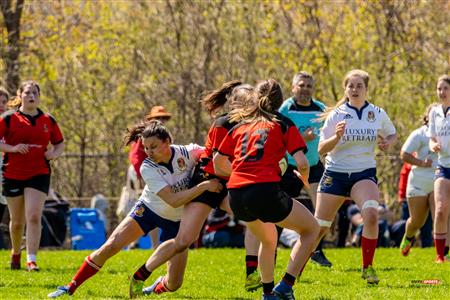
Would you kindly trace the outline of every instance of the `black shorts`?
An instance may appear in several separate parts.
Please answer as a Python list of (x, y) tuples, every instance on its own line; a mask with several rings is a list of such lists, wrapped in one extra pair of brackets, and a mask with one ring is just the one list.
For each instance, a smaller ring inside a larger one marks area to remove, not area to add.
[(17, 180), (13, 179), (3, 178), (3, 190), (2, 194), (6, 197), (16, 197), (24, 194), (24, 188), (32, 188), (40, 191), (46, 194), (48, 194), (49, 189), (50, 185), (50, 174), (43, 174), (41, 175), (37, 175), (28, 179), (24, 180)]
[(195, 169), (193, 176), (190, 182), (190, 188), (204, 181), (212, 179), (218, 179), (223, 186), (222, 191), (218, 193), (206, 191), (192, 201), (193, 202), (198, 202), (203, 203), (209, 206), (214, 209), (215, 208), (219, 208), (221, 203), (228, 193), (226, 186), (227, 181), (216, 176), (206, 172), (198, 165)]
[(295, 167), (289, 164), (286, 170), (281, 179), (280, 185), (282, 190), (286, 192), (289, 196), (294, 198), (300, 195), (300, 193), (304, 185), (303, 183), (298, 176), (294, 173)]
[(233, 189), (229, 189), (230, 201), (231, 208), (236, 218), (243, 221), (248, 222), (254, 221), (258, 219), (264, 222), (276, 223), (282, 221), (290, 214), (293, 205), (293, 201), (289, 195), (281, 189), (279, 183), (259, 183), (239, 188)]
[(313, 183), (319, 183), (325, 170), (323, 165), (321, 161), (319, 160), (317, 164), (313, 166), (310, 166), (309, 180), (308, 180), (310, 184)]

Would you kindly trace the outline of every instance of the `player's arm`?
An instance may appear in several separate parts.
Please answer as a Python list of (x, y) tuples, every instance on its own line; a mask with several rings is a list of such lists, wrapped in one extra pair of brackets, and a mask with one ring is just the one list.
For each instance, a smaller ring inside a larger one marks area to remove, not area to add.
[(423, 160), (416, 158), (413, 154), (406, 152), (402, 150), (400, 154), (400, 157), (403, 161), (412, 165), (415, 165), (420, 167), (427, 168), (431, 167), (433, 161), (427, 158), (424, 160)]
[(332, 136), (322, 140), (319, 142), (318, 151), (320, 155), (324, 155), (328, 153), (334, 149), (340, 140), (343, 135), (345, 131), (346, 122), (345, 121), (341, 121), (336, 124), (335, 128), (335, 132)]
[(421, 140), (417, 130), (412, 132), (403, 145), (401, 150), (400, 153), (400, 157), (404, 162), (421, 167), (431, 167), (432, 163), (431, 159), (427, 158), (424, 160), (419, 159), (412, 154), (417, 151), (421, 145)]
[(436, 153), (441, 151), (441, 146), (439, 142), (437, 141), (436, 137), (430, 137), (429, 143), (429, 147), (431, 151)]
[(308, 183), (309, 175), (309, 170), (310, 170), (308, 161), (306, 157), (302, 151), (298, 151), (293, 154), (293, 157), (296, 162), (298, 170), (301, 176), (300, 178), (304, 184), (305, 186), (309, 186), (309, 181)]
[(216, 175), (220, 176), (229, 177), (231, 173), (232, 169), (231, 163), (228, 158), (228, 156), (221, 154), (218, 152), (216, 152), (213, 158), (213, 162), (214, 168)]
[(204, 181), (189, 189), (180, 191), (175, 193), (170, 186), (166, 186), (157, 193), (158, 196), (171, 206), (175, 208), (180, 207), (184, 205), (202, 194), (203, 192), (208, 191), (218, 193), (222, 190), (223, 186), (220, 183), (218, 179), (208, 180)]
[(46, 151), (45, 156), (47, 160), (52, 160), (57, 158), (61, 155), (64, 150), (65, 146), (64, 142), (62, 142), (55, 145), (50, 149)]

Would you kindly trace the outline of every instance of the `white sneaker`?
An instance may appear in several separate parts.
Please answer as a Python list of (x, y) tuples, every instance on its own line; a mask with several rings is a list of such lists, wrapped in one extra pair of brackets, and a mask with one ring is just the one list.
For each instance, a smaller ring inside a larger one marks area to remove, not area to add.
[(69, 293), (69, 287), (67, 286), (60, 286), (53, 292), (48, 294), (48, 297), (51, 298), (56, 298)]
[(148, 295), (154, 293), (154, 290), (158, 284), (162, 281), (163, 281), (164, 277), (165, 276), (159, 276), (152, 285), (148, 287), (142, 289), (142, 291), (144, 295)]

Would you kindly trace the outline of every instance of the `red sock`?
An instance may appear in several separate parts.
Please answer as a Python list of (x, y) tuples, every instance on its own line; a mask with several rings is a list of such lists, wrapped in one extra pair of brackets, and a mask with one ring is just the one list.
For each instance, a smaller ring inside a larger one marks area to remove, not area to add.
[(376, 247), (377, 247), (377, 238), (375, 239), (369, 239), (363, 236), (362, 235), (361, 242), (362, 251), (363, 263), (363, 268), (367, 268), (367, 267), (372, 265), (373, 263), (373, 259)]
[(161, 294), (165, 292), (171, 292), (170, 288), (169, 290), (168, 288), (164, 282), (165, 280), (165, 276), (157, 285), (154, 290), (154, 293), (157, 294)]
[(96, 265), (90, 258), (90, 256), (88, 256), (82, 264), (75, 275), (72, 280), (69, 284), (69, 290), (68, 292), (71, 296), (79, 286), (85, 281), (94, 275), (100, 270), (101, 266)]
[(17, 254), (11, 254), (11, 262), (15, 264), (19, 264), (20, 266), (21, 258), (21, 253)]
[(437, 234), (434, 234), (435, 246), (436, 252), (438, 257), (443, 258), (444, 256), (445, 250), (445, 246), (447, 233), (443, 233), (439, 234), (435, 233)]

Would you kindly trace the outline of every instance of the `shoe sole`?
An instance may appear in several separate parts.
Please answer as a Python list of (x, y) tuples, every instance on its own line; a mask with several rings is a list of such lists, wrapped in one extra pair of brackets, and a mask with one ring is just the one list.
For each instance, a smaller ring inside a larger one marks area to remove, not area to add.
[(409, 255), (412, 245), (410, 246), (406, 246), (405, 249), (401, 249), (401, 254), (405, 257)]
[(329, 264), (323, 264), (314, 260), (311, 259), (310, 261), (315, 264), (322, 267), (326, 267), (331, 268), (332, 266), (332, 264), (328, 265)]
[(256, 291), (263, 286), (261, 285), (263, 284), (259, 284), (259, 285), (250, 286), (246, 286), (245, 289), (248, 292), (252, 292)]

